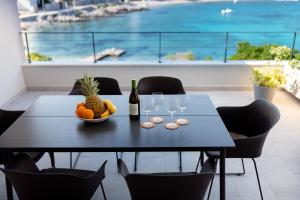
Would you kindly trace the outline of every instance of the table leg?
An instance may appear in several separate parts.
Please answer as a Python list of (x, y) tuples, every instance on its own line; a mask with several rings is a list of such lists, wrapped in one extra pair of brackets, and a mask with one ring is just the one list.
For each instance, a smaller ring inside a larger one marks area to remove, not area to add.
[(13, 190), (11, 182), (6, 178), (5, 177), (6, 185), (7, 199), (8, 200), (13, 200)]
[(224, 149), (220, 151), (220, 200), (225, 200), (226, 196), (226, 190), (225, 175), (226, 175), (225, 172), (225, 167), (226, 153), (226, 149)]

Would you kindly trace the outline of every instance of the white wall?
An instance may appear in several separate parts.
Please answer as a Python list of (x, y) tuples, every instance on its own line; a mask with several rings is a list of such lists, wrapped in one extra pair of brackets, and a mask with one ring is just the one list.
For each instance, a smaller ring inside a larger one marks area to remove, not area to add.
[(20, 93), (25, 90), (25, 86), (22, 69), (21, 65), (24, 59), (24, 52), (23, 54), (21, 39), (19, 33), (20, 29), (20, 25), (18, 15), (16, 0), (0, 0), (0, 28), (1, 26), (0, 35), (0, 106), (16, 95)]
[(127, 63), (103, 64), (50, 64), (33, 64), (23, 65), (26, 84), (28, 89), (39, 90), (55, 90), (60, 89), (62, 90), (69, 89), (74, 85), (75, 80), (82, 77), (83, 73), (87, 72), (95, 76), (106, 76), (116, 78), (119, 82), (122, 89), (128, 89), (130, 85), (130, 80), (133, 78), (139, 79), (146, 76), (152, 76), (156, 75), (167, 76), (172, 76), (180, 78), (187, 90), (212, 89), (246, 89), (251, 88), (250, 74), (251, 66), (262, 66), (266, 63), (258, 62), (237, 62), (225, 64), (221, 62), (201, 62), (203, 63), (186, 64), (188, 63), (166, 64)]

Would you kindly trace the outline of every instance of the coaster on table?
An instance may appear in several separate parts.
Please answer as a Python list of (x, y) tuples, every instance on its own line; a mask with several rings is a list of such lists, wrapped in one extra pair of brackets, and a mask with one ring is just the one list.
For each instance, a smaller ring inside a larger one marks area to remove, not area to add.
[(156, 117), (153, 117), (149, 120), (152, 122), (156, 124), (162, 123), (164, 120), (162, 117), (154, 116)]
[(168, 122), (170, 123), (165, 124), (165, 128), (172, 130), (174, 130), (180, 127), (177, 123), (172, 122)]
[(155, 124), (151, 122), (143, 122), (141, 125), (142, 129), (143, 128), (149, 129), (155, 127)]
[(176, 120), (176, 123), (179, 125), (185, 125), (189, 124), (189, 120), (188, 119), (180, 118)]

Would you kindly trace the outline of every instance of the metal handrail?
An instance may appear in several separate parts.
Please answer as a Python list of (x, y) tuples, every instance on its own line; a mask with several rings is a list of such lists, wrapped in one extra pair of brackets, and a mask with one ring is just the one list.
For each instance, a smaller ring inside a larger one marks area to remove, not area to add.
[[(208, 31), (192, 31), (188, 32), (178, 31), (168, 31), (164, 32), (158, 31), (142, 32), (138, 32), (132, 31), (134, 32), (124, 31), (119, 32), (105, 31), (77, 31), (73, 32), (59, 31), (41, 32), (35, 31), (31, 32), (23, 31), (19, 33), (25, 36), (25, 43), (26, 47), (27, 59), (28, 63), (31, 63), (32, 61), (30, 57), (30, 50), (29, 45), (28, 34), (82, 34), (86, 34), (91, 35), (93, 55), (93, 62), (96, 63), (97, 61), (96, 54), (96, 50), (95, 35), (98, 34), (116, 34), (114, 35), (121, 34), (156, 34), (158, 37), (157, 51), (158, 63), (162, 63), (162, 49), (170, 48), (174, 48), (177, 46), (170, 46), (170, 47), (162, 45), (162, 41), (166, 41), (170, 42), (175, 41), (179, 41), (179, 39), (175, 40), (171, 38), (166, 39), (162, 39), (162, 34), (222, 34), (224, 38), (224, 57), (223, 62), (226, 63), (228, 58), (227, 59), (228, 53), (228, 49), (233, 48), (229, 44), (229, 36), (232, 34), (293, 34), (291, 49), (292, 49), (291, 54), (291, 59), (294, 58), (295, 50), (295, 46), (298, 32), (293, 32), (281, 31), (277, 32), (259, 31), (254, 32), (240, 31), (223, 32), (215, 31), (210, 32)], [(193, 47), (185, 46), (179, 48), (189, 48), (198, 49), (202, 48), (195, 44)], [(156, 41), (154, 38), (148, 41)], [(152, 48), (157, 47), (154, 44)], [(197, 41), (197, 37), (196, 39), (193, 41)], [(139, 41), (138, 39), (133, 41)], [(141, 41), (147, 41), (146, 39)], [(188, 40), (191, 41), (193, 40)]]

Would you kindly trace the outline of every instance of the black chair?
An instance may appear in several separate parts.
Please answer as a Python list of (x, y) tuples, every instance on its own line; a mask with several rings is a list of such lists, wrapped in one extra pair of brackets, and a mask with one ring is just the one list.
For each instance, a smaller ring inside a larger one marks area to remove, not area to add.
[(99, 186), (100, 184), (105, 200), (106, 198), (103, 188), (102, 181), (105, 177), (105, 167), (106, 161), (97, 172), (85, 170), (52, 168), (43, 170), (39, 170), (31, 158), (24, 154), (18, 154), (12, 162), (8, 165), (6, 169), (1, 169), (13, 185), (20, 200), (63, 200), (67, 199), (78, 200), (90, 200)]
[(131, 196), (132, 200), (164, 200), (168, 199), (177, 200), (202, 200), (204, 197), (208, 187), (215, 174), (216, 168), (216, 159), (208, 159), (203, 165), (200, 173), (190, 172), (192, 173), (159, 173), (145, 174), (139, 173), (133, 174), (129, 174), (128, 170), (124, 162), (119, 159), (118, 162), (118, 167), (121, 174), (125, 179), (127, 183)]
[[(0, 109), (0, 136), (24, 113), (24, 111), (8, 111)], [(0, 165), (5, 165), (5, 166), (19, 154), (16, 152), (1, 152), (0, 150)], [(46, 153), (42, 152), (26, 152), (26, 153), (34, 162), (38, 162), (43, 156)], [(54, 153), (52, 152), (48, 152), (51, 162), (51, 166), (55, 168), (55, 162)], [(10, 182), (6, 181), (7, 190), (7, 194), (8, 196), (12, 196), (12, 192)]]
[[(95, 77), (94, 80), (98, 81), (99, 85), (99, 95), (122, 95), (122, 93), (121, 91), (117, 80), (112, 78), (106, 77)], [(77, 80), (74, 85), (69, 95), (82, 95), (81, 88), (79, 81)], [(79, 152), (75, 159), (74, 164), (73, 163), (72, 158), (73, 160), (72, 151), (70, 154), (70, 168), (75, 168), (81, 153)], [(116, 151), (116, 157), (118, 160), (119, 156), (118, 153)], [(121, 155), (120, 157), (122, 157), (122, 152)]]
[[(183, 87), (182, 83), (178, 78), (161, 76), (152, 76), (150, 77), (145, 77), (139, 80), (137, 87), (138, 94), (143, 95), (150, 95), (155, 92), (162, 92), (162, 93), (167, 95), (184, 94), (186, 93)], [(135, 152), (134, 171), (138, 170), (137, 169), (137, 165), (139, 152)], [(180, 151), (179, 154), (179, 170), (182, 171), (182, 155)]]
[[(0, 136), (24, 113), (24, 111), (8, 111), (0, 109)], [(36, 162), (37, 162), (41, 159), (44, 154), (44, 152), (27, 152), (29, 153), (25, 153), (29, 156)], [(4, 163), (5, 159), (8, 163), (9, 161), (9, 160), (13, 159), (17, 153), (9, 152), (6, 153), (6, 158), (3, 157), (3, 154), (0, 154), (0, 164), (6, 164)], [(49, 152), (49, 155), (51, 162), (52, 167), (55, 167), (55, 163), (54, 154), (51, 152)]]
[[(276, 106), (266, 100), (260, 99), (255, 101), (249, 105), (241, 107), (222, 107), (216, 108), (221, 117), (226, 127), (230, 133), (235, 143), (236, 147), (226, 151), (226, 158), (238, 158), (242, 159), (243, 168), (243, 172), (245, 172), (244, 168), (243, 159), (245, 158), (249, 158), (253, 161), (259, 187), (261, 199), (263, 199), (262, 189), (261, 188), (258, 171), (255, 159), (261, 156), (265, 140), (269, 132), (272, 128), (278, 121), (280, 117), (280, 113)], [(219, 158), (219, 153), (215, 152), (206, 152), (207, 156), (213, 158)], [(200, 160), (202, 159), (200, 155)]]
[[(101, 95), (122, 95), (122, 93), (121, 91), (117, 80), (112, 78), (106, 77), (95, 77), (94, 79), (100, 83), (99, 85), (100, 89), (98, 94)], [(76, 81), (69, 95), (82, 95), (80, 84), (78, 81)]]

